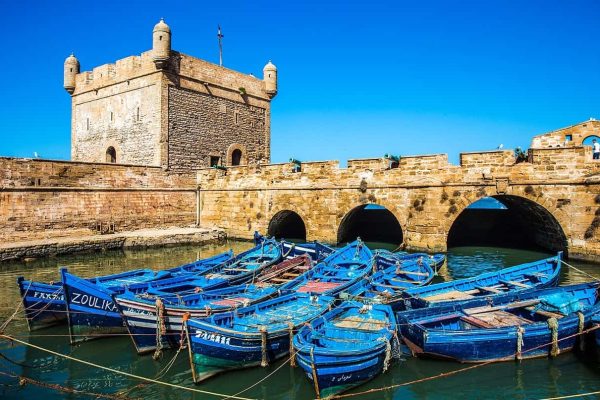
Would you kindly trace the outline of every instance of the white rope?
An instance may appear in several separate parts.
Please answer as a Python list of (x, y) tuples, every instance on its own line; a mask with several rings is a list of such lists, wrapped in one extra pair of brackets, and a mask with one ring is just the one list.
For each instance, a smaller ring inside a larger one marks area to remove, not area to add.
[(561, 259), (560, 261), (567, 266), (582, 274), (583, 274), (595, 280), (600, 280), (600, 278), (598, 278), (588, 273), (577, 268), (573, 266)]

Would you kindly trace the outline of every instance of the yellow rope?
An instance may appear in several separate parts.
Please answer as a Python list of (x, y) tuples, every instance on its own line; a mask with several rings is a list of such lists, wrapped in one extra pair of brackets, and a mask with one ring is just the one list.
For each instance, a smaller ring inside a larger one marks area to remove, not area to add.
[(264, 367), (268, 366), (267, 353), (267, 331), (266, 329), (263, 325), (260, 329), (261, 335), (261, 366)]
[(178, 385), (167, 382), (156, 380), (122, 371), (83, 360), (32, 344), (12, 337), (4, 334), (0, 334), (0, 337), (38, 350), (46, 352), (53, 355), (67, 359), (114, 373), (129, 377), (135, 379), (183, 390), (219, 397), (228, 397), (240, 400), (254, 400), (256, 399), (234, 396), (229, 396), (225, 394), (202, 390)]
[(522, 358), (522, 347), (524, 343), (523, 339), (523, 335), (525, 331), (524, 327), (519, 326), (518, 328), (517, 326), (517, 347), (516, 358), (519, 360), (523, 359)]
[(551, 333), (552, 344), (550, 354), (551, 357), (555, 357), (559, 355), (560, 351), (558, 344), (558, 320), (554, 317), (547, 319), (548, 328), (550, 329)]
[[(578, 313), (577, 311), (578, 319), (578, 333), (581, 335), (584, 329), (585, 316), (584, 315), (580, 310)], [(579, 339), (579, 349), (584, 352), (585, 345), (585, 341), (584, 337), (580, 336), (579, 336), (578, 341)]]

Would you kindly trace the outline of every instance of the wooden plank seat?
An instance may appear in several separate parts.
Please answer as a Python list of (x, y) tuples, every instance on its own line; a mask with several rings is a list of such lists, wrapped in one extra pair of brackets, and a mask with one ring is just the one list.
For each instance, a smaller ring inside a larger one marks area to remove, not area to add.
[(450, 301), (455, 300), (465, 300), (474, 298), (475, 297), (465, 292), (460, 291), (456, 290), (452, 290), (450, 291), (434, 295), (423, 297), (424, 300), (432, 302)]
[(464, 309), (463, 308), (463, 312), (468, 315), (472, 315), (476, 314), (483, 313), (500, 310), (507, 310), (532, 306), (538, 304), (539, 300), (535, 300), (519, 301), (507, 304), (496, 306), (491, 306), (489, 305)]
[(496, 294), (499, 294), (504, 293), (504, 292), (500, 290), (493, 287), (483, 286), (477, 286), (477, 290), (478, 289)]
[(469, 320), (468, 322), (473, 322), (475, 326), (478, 321), (482, 327), (488, 328), (505, 327), (526, 325), (527, 324), (531, 324), (532, 321), (503, 310), (498, 310), (494, 311), (468, 316)]
[(398, 275), (407, 275), (424, 276), (429, 276), (429, 274), (427, 273), (418, 272), (402, 271), (402, 270), (398, 272)]
[(548, 318), (555, 318), (560, 319), (564, 317), (564, 315), (559, 313), (556, 313), (540, 309), (536, 310), (534, 306), (530, 306), (532, 307), (526, 307), (527, 310)]
[(503, 280), (500, 282), (510, 285), (520, 287), (526, 289), (532, 287), (529, 285), (525, 284), (521, 282), (509, 280)]
[(269, 281), (280, 282), (288, 282), (292, 279), (280, 278), (270, 278)]
[(387, 326), (387, 322), (375, 319), (367, 318), (347, 317), (338, 319), (333, 322), (333, 325), (340, 328), (344, 328), (361, 330), (366, 331), (378, 331), (382, 329)]
[(223, 271), (235, 271), (239, 272), (250, 271), (246, 268), (223, 268)]

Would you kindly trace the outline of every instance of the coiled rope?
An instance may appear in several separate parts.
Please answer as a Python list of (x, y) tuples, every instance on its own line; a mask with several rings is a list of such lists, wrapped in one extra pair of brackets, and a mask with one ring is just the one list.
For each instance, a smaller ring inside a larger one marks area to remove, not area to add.
[(155, 361), (159, 359), (162, 355), (162, 347), (163, 349), (162, 340), (162, 335), (166, 335), (166, 330), (167, 332), (164, 316), (165, 312), (164, 305), (161, 299), (159, 298), (155, 301), (156, 307), (156, 349), (152, 357)]

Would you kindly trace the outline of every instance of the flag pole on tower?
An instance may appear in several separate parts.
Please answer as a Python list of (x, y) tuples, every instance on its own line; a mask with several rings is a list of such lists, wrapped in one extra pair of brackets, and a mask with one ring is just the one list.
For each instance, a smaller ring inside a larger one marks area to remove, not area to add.
[(222, 49), (222, 39), (224, 36), (221, 31), (220, 25), (218, 25), (218, 34), (217, 34), (219, 46), (219, 58), (220, 66), (224, 65), (223, 64)]

